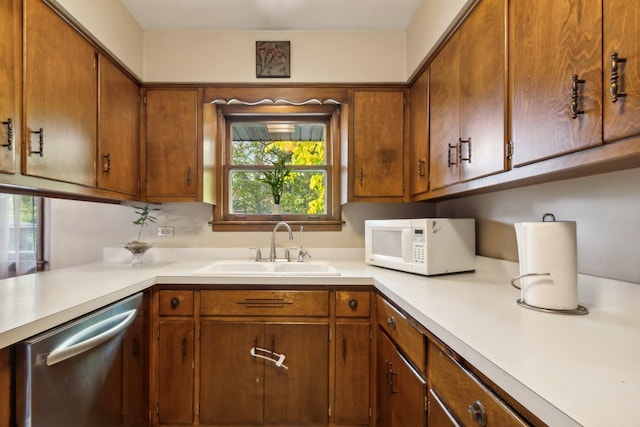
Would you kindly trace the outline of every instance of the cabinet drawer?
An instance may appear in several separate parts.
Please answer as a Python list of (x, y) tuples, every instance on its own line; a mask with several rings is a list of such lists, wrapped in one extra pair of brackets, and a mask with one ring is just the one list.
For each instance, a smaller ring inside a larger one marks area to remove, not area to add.
[(420, 331), (410, 323), (408, 319), (379, 295), (377, 297), (377, 310), (378, 322), (380, 326), (393, 340), (407, 357), (421, 372), (425, 373), (425, 346), (424, 337)]
[(431, 342), (429, 348), (428, 366), (430, 386), (441, 400), (440, 404), (447, 408), (450, 413), (460, 422), (465, 425), (471, 425), (481, 419), (485, 419), (487, 424), (477, 423), (488, 427), (495, 426), (525, 426), (529, 425), (522, 419), (504, 402), (471, 373), (451, 358)]
[(159, 314), (162, 316), (192, 316), (194, 308), (194, 292), (191, 290), (163, 290), (159, 292)]
[(272, 291), (268, 290), (238, 291), (229, 290), (217, 291), (201, 291), (201, 315), (252, 315), (275, 316), (328, 316), (328, 291)]
[(336, 291), (336, 317), (369, 317), (370, 313), (370, 292), (366, 291)]

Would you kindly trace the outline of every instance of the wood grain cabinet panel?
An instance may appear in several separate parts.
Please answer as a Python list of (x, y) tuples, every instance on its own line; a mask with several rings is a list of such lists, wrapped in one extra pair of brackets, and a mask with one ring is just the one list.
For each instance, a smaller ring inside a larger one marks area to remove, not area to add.
[(640, 15), (637, 2), (633, 0), (604, 0), (603, 30), (604, 62), (605, 66), (603, 76), (604, 97), (603, 102), (604, 126), (604, 139), (605, 143), (640, 134), (640, 40), (637, 33), (640, 28)]
[(97, 121), (97, 76), (96, 53), (92, 45), (70, 26), (41, 0), (26, 0), (24, 4), (25, 10), (25, 48), (24, 105), (26, 130), (23, 136), (23, 174), (92, 187), (96, 186), (95, 164)]
[(429, 189), (429, 134), (428, 130), (429, 126), (428, 96), (429, 86), (429, 71), (428, 69), (423, 72), (410, 89), (409, 98), (409, 119), (410, 123), (409, 130), (409, 179), (410, 195), (415, 196), (426, 193)]
[(602, 144), (602, 0), (574, 0), (568, 1), (540, 0), (529, 2), (510, 2), (510, 44), (509, 53), (511, 69), (512, 119), (513, 163), (515, 167), (577, 151)]
[(15, 153), (19, 150), (15, 145), (20, 123), (19, 118), (20, 114), (17, 102), (21, 88), (20, 81), (20, 40), (19, 33), (20, 27), (19, 18), (20, 2), (16, 0), (8, 0), (0, 3), (0, 42), (0, 172), (12, 174), (16, 172)]
[(368, 200), (372, 198), (376, 198), (401, 201), (404, 195), (404, 92), (400, 90), (392, 91), (372, 91), (356, 90), (353, 96), (354, 105), (352, 126), (353, 130), (353, 148), (350, 152), (351, 173), (350, 186), (353, 200)]
[(241, 315), (294, 316), (329, 316), (328, 306), (329, 296), (328, 291), (282, 291), (260, 290), (230, 290), (218, 291), (212, 290), (201, 292), (201, 311), (203, 315)]
[(98, 165), (98, 187), (136, 197), (138, 193), (139, 171), (139, 86), (127, 76), (108, 59), (100, 54), (99, 64)]

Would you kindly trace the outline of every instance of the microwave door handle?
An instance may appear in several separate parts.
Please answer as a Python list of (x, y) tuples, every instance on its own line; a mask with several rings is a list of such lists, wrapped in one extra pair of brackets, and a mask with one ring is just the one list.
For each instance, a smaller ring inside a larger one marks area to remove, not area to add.
[(402, 228), (401, 245), (401, 254), (403, 262), (411, 263), (413, 256), (413, 242), (412, 238), (413, 230), (412, 228)]
[[(90, 326), (75, 334), (47, 355), (46, 363), (48, 367), (70, 358), (88, 351), (109, 340), (128, 327), (133, 321), (137, 312), (136, 308), (128, 311), (121, 313)], [(106, 331), (94, 335), (95, 332), (102, 329), (110, 324), (116, 322), (120, 322)]]

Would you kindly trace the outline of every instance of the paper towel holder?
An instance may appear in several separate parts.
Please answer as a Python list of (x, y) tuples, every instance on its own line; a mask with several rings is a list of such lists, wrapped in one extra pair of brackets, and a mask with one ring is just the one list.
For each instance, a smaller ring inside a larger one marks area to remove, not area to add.
[[(523, 307), (538, 311), (558, 314), (577, 315), (585, 315), (589, 313), (588, 309), (582, 305), (578, 305), (575, 309), (557, 309), (545, 308), (531, 305), (525, 302), (523, 298), (519, 298), (517, 301), (517, 304)], [(532, 276), (551, 276), (551, 273), (527, 273), (516, 276), (511, 279), (511, 285), (517, 289), (522, 289), (516, 283), (519, 279)]]

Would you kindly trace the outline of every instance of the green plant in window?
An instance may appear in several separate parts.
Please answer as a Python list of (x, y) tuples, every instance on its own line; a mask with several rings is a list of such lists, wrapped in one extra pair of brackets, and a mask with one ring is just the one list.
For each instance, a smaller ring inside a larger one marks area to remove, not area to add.
[(286, 178), (290, 176), (291, 172), (291, 169), (287, 167), (287, 163), (291, 158), (291, 154), (278, 149), (273, 149), (269, 152), (275, 157), (272, 163), (273, 169), (264, 170), (258, 180), (270, 186), (274, 204), (278, 205), (280, 204), (280, 200), (284, 191), (284, 186)]

